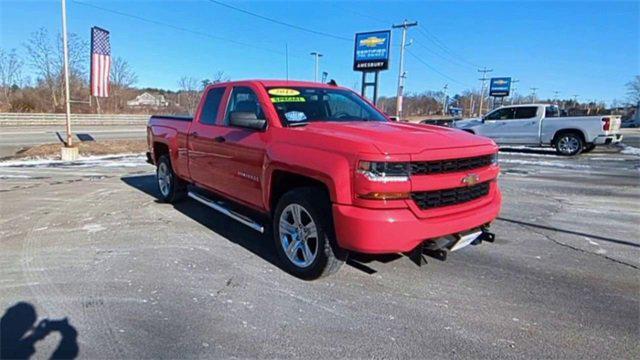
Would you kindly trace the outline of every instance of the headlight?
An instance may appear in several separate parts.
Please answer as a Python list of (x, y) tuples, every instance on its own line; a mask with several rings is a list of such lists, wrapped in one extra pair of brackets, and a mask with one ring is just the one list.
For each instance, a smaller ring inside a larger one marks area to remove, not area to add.
[(491, 164), (496, 165), (498, 164), (498, 158), (499, 160), (498, 153), (499, 152), (497, 152), (493, 154), (491, 158)]
[(405, 162), (381, 162), (359, 161), (357, 172), (364, 175), (369, 181), (384, 182), (403, 182), (409, 180), (410, 172), (410, 164)]

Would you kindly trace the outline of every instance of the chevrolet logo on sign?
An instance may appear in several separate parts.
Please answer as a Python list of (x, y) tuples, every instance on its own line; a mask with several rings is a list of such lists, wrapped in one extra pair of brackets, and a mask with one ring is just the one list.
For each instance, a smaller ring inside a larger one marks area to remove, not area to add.
[(360, 40), (360, 46), (375, 47), (385, 42), (385, 39), (373, 36), (362, 40)]
[(480, 181), (480, 177), (476, 174), (469, 174), (462, 178), (461, 182), (466, 185), (468, 186), (472, 186), (476, 184)]
[(507, 81), (502, 79), (498, 79), (500, 80), (496, 80), (495, 79), (494, 84), (499, 85), (503, 85), (507, 84)]

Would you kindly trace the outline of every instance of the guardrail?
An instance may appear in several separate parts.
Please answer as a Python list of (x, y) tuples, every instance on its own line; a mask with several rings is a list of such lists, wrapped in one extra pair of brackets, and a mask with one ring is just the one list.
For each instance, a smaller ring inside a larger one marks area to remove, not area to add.
[[(139, 114), (71, 114), (72, 125), (145, 125), (151, 115)], [(0, 126), (16, 126), (59, 125), (65, 125), (66, 119), (65, 114), (39, 113), (0, 113)]]

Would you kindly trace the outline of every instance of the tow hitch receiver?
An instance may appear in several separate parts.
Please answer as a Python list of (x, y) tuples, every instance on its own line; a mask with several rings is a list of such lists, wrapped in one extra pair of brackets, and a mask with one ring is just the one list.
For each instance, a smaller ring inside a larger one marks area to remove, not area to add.
[(423, 242), (411, 251), (404, 254), (413, 262), (419, 266), (426, 262), (424, 255), (443, 261), (447, 260), (447, 250), (454, 251), (461, 249), (469, 245), (477, 245), (484, 241), (493, 243), (495, 240), (495, 234), (488, 231), (487, 226), (482, 228), (462, 234), (457, 234), (433, 240)]

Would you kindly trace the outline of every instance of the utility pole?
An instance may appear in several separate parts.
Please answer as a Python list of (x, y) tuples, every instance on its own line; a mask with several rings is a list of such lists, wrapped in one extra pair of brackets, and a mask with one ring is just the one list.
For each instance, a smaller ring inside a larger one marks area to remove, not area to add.
[(559, 92), (560, 91), (556, 90), (554, 92), (554, 100), (556, 103), (557, 105), (558, 100), (558, 96)]
[(512, 84), (511, 91), (511, 104), (512, 106), (514, 102), (514, 98), (516, 93), (516, 87), (517, 89), (516, 83), (517, 83), (521, 80), (516, 79), (512, 79), (511, 84)]
[(447, 109), (447, 94), (448, 84), (445, 84), (443, 90), (443, 102), (442, 107), (443, 105), (442, 114), (443, 116), (446, 115)]
[(393, 25), (392, 28), (397, 29), (402, 28), (402, 36), (400, 54), (400, 60), (398, 80), (398, 84), (396, 104), (396, 116), (400, 121), (403, 115), (402, 106), (403, 98), (404, 82), (406, 75), (404, 69), (404, 55), (406, 44), (406, 35), (408, 28), (418, 25), (418, 22), (412, 22), (410, 23), (405, 19), (402, 24), (397, 25)]
[(316, 82), (318, 81), (319, 73), (319, 60), (323, 55), (323, 54), (313, 51), (315, 52), (311, 52), (310, 55), (314, 56), (315, 63), (314, 72), (314, 82)]
[(531, 87), (530, 89), (532, 92), (531, 96), (531, 100), (532, 104), (534, 102), (536, 97), (536, 93), (539, 88), (535, 87)]
[(478, 72), (483, 74), (482, 78), (478, 79), (481, 81), (481, 91), (479, 105), (479, 116), (482, 116), (483, 104), (484, 93), (485, 83), (487, 79), (486, 74), (493, 71), (492, 69), (488, 69), (485, 67), (482, 69), (478, 69)]

